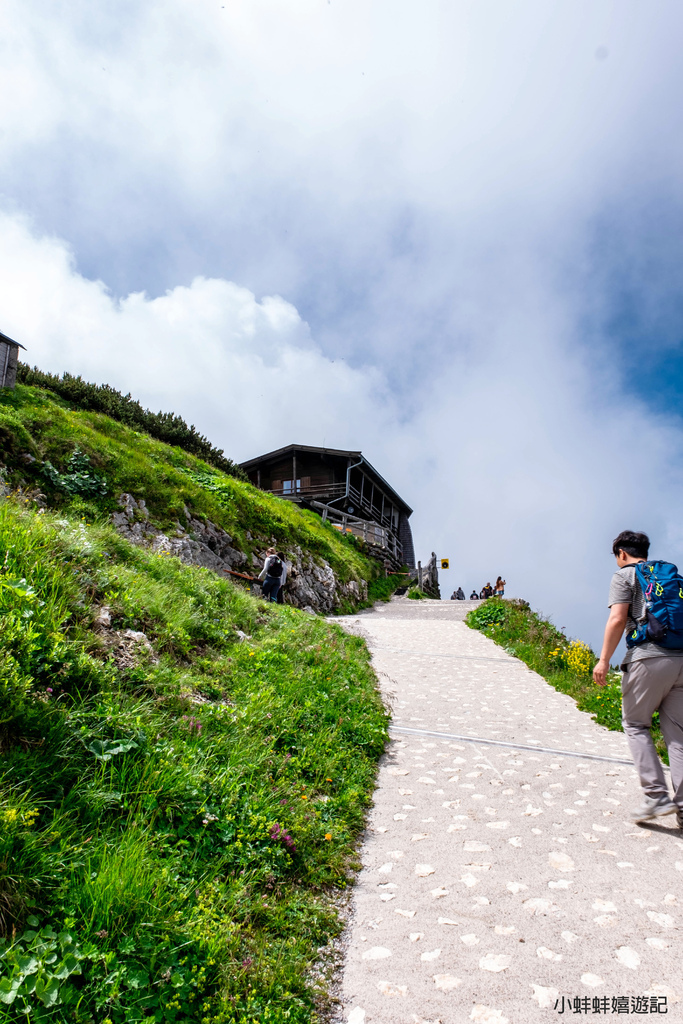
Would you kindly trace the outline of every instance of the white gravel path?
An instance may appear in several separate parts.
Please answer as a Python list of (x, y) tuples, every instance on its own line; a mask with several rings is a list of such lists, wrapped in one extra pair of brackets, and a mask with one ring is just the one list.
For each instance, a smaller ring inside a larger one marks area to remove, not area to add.
[[(638, 827), (627, 816), (641, 795), (623, 734), (605, 730), (526, 666), (462, 621), (471, 603), (394, 600), (369, 612), (335, 621), (368, 639), (386, 700), (393, 706), (393, 739), (382, 762), (362, 854), (363, 867), (355, 890), (342, 987), (343, 1020), (351, 1024), (463, 1024), (467, 1021), (516, 1024), (561, 1019), (562, 999), (573, 1018), (668, 1011), (671, 1022), (683, 1018), (683, 836), (672, 817)], [(616, 759), (609, 761), (535, 751), (540, 746)], [(402, 728), (464, 737), (455, 739), (400, 732)], [(516, 745), (509, 747), (467, 741), (469, 736)]]

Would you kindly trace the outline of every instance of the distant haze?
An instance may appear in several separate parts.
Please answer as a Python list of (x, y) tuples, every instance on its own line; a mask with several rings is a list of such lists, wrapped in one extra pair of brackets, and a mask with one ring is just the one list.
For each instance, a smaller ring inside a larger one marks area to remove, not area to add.
[(681, 4), (670, 0), (647, 6), (639, 0), (460, 0), (454, 3), (375, 0), (246, 0), (57, 5), (12, 0), (0, 12), (2, 111), (0, 234), (0, 329), (27, 346), (29, 362), (129, 390), (147, 406), (178, 412), (238, 461), (291, 442), (361, 450), (412, 506), (417, 557), (448, 556), (454, 569), (443, 575), (444, 596), (506, 576), (508, 595), (521, 595), (573, 634), (598, 645), (606, 610), (613, 535), (625, 527), (648, 531), (656, 554), (683, 563), (680, 390), (683, 373), (683, 260)]

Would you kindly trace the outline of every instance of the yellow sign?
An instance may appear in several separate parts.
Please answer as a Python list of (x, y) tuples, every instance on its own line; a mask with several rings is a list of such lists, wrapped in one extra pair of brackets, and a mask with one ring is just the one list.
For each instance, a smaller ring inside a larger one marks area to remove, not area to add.
[(449, 559), (445, 558), (441, 558), (441, 569), (448, 569), (449, 567)]

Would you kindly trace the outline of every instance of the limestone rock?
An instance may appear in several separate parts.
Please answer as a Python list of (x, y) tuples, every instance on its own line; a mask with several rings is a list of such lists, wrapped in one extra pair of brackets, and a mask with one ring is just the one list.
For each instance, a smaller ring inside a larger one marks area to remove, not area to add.
[[(256, 570), (255, 575), (261, 570), (266, 554), (266, 546), (281, 545), (273, 538), (259, 551), (252, 553), (250, 557), (234, 546), (232, 536), (214, 523), (195, 518), (187, 507), (183, 508), (187, 525), (176, 522), (174, 533), (165, 533), (150, 524), (148, 511), (144, 499), (135, 499), (131, 494), (122, 493), (117, 501), (121, 510), (112, 514), (112, 521), (119, 533), (134, 544), (149, 548), (155, 552), (177, 557), (184, 563), (203, 566), (219, 573), (232, 570), (248, 574)], [(367, 600), (368, 586), (365, 580), (340, 581), (331, 566), (322, 559), (316, 561), (298, 545), (291, 549), (285, 549), (289, 567), (285, 596), (286, 602), (312, 614), (329, 614), (344, 604), (354, 605)]]

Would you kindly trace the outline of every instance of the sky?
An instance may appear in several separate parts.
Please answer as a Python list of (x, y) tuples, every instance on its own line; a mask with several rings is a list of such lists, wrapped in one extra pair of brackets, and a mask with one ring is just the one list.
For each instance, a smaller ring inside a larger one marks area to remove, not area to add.
[(26, 345), (29, 363), (128, 390), (148, 407), (178, 412), (238, 461), (292, 442), (361, 450), (412, 506), (417, 558), (450, 557), (441, 589), (478, 588), (500, 573), (508, 580), (507, 595), (523, 597), (569, 632), (598, 646), (605, 617), (613, 537), (623, 528), (646, 530), (655, 555), (683, 563), (680, 387), (683, 380), (683, 116), (680, 50), (683, 10), (677, 0), (517, 0), (268, 0), (129, 2), (10, 0), (0, 9), (0, 272), (0, 330)]

